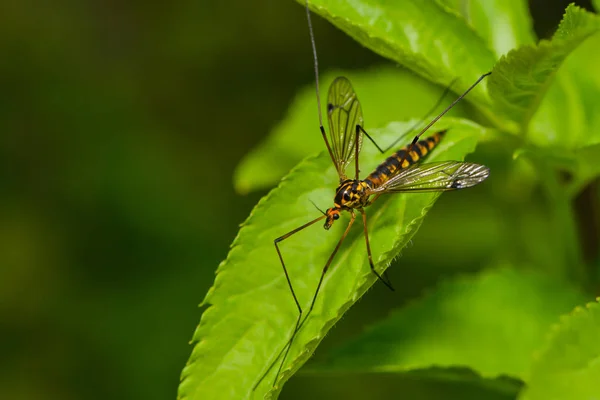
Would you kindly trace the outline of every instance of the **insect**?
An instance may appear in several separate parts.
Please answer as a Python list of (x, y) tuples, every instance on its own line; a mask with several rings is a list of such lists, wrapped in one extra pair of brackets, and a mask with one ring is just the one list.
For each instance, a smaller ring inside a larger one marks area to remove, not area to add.
[[(375, 269), (369, 241), (366, 208), (373, 203), (382, 195), (392, 193), (419, 192), (440, 192), (467, 188), (479, 184), (489, 176), (489, 167), (468, 162), (446, 161), (421, 164), (419, 161), (434, 149), (443, 137), (446, 131), (439, 131), (420, 141), (423, 134), (490, 73), (484, 74), (451, 104), (420, 131), (408, 146), (401, 148), (386, 159), (370, 174), (364, 180), (359, 178), (359, 156), (364, 135), (383, 153), (391, 148), (381, 149), (363, 128), (363, 116), (360, 103), (350, 81), (344, 77), (339, 77), (330, 85), (327, 102), (328, 135), (323, 127), (319, 89), (317, 53), (307, 0), (306, 11), (313, 53), (316, 82), (316, 91), (320, 128), (327, 150), (339, 176), (339, 184), (334, 194), (333, 205), (316, 218), (274, 240), (274, 245), (285, 275), (289, 288), (298, 311), (296, 323), (287, 343), (273, 363), (255, 386), (255, 389), (279, 358), (283, 356), (273, 384), (275, 386), (295, 337), (313, 310), (326, 273), (359, 214), (362, 220), (368, 260), (372, 273), (392, 291), (392, 286), (385, 274), (381, 275)], [(293, 287), (280, 247), (280, 243), (302, 230), (324, 219), (324, 227), (327, 231), (339, 219), (342, 212), (349, 212), (350, 221), (325, 264), (308, 310), (303, 310)], [(351, 177), (347, 176), (346, 169), (353, 161), (355, 174)]]

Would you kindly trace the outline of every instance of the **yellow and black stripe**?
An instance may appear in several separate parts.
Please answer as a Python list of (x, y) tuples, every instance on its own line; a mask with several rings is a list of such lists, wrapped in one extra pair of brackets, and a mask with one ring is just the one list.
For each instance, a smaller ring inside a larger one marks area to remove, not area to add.
[(426, 139), (416, 142), (412, 147), (411, 151), (406, 154), (410, 145), (402, 148), (389, 157), (381, 164), (363, 181), (369, 186), (374, 189), (384, 184), (391, 177), (397, 174), (398, 170), (405, 169), (414, 164), (427, 155), (441, 140), (446, 131), (445, 130), (436, 133)]

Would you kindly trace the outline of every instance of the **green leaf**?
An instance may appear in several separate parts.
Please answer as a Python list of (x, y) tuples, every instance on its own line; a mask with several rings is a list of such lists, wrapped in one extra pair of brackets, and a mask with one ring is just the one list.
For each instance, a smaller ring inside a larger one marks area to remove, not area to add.
[[(242, 227), (227, 258), (218, 268), (214, 286), (209, 291), (204, 302), (208, 307), (194, 336), (195, 347), (183, 374), (178, 396), (183, 399), (204, 399), (218, 396), (230, 398), (275, 397), (282, 385), (310, 356), (326, 333), (351, 305), (358, 300), (375, 281), (368, 265), (360, 217), (345, 241), (326, 276), (313, 313), (297, 336), (275, 390), (271, 388), (278, 365), (273, 367), (254, 393), (252, 388), (267, 370), (289, 338), (297, 317), (297, 312), (273, 244), (274, 239), (320, 215), (310, 201), (322, 208), (330, 206), (338, 178), (327, 153), (302, 161), (273, 191), (260, 201)], [(377, 269), (381, 272), (414, 235), (422, 219), (437, 197), (435, 193), (384, 196), (367, 210), (370, 242)], [(307, 311), (325, 262), (348, 222), (348, 215), (344, 215), (328, 232), (314, 225), (282, 242), (280, 246), (297, 295), (303, 308)], [(473, 150), (478, 139), (486, 130), (468, 121), (450, 119), (444, 122), (452, 127), (440, 144), (427, 160), (459, 160)], [(382, 144), (391, 142), (410, 125), (395, 122), (385, 129), (371, 131)], [(361, 170), (366, 171), (373, 169), (383, 157), (366, 141), (361, 154)]]
[[(307, 155), (322, 151), (325, 147), (319, 128), (314, 85), (309, 85), (301, 91), (291, 105), (285, 119), (275, 127), (268, 137), (247, 155), (236, 168), (234, 182), (236, 190), (242, 193), (275, 185), (289, 170)], [(403, 69), (387, 67), (363, 71), (338, 71), (325, 74), (321, 81), (324, 97), (329, 84), (338, 76), (343, 75), (350, 79), (361, 101), (367, 131), (372, 127), (383, 126), (392, 121), (414, 118), (420, 118), (434, 106), (442, 93), (441, 88), (417, 77), (412, 73)], [(455, 116), (464, 116), (464, 103), (460, 103), (450, 112)], [(453, 96), (448, 94), (444, 107), (451, 101)], [(406, 138), (408, 142), (413, 138)]]
[(470, 26), (474, 28), (485, 40), (488, 46), (492, 49), (498, 57), (519, 46), (536, 43), (532, 20), (529, 11), (528, 2), (524, 0), (473, 0), (469, 1), (459, 0), (443, 0), (444, 3), (460, 13)]
[(371, 328), (360, 337), (343, 346), (333, 353), (327, 363), (319, 366), (319, 370), (363, 372), (404, 372), (435, 367), (468, 367), (484, 378), (496, 378), (504, 375), (524, 379), (529, 369), (533, 352), (537, 349), (547, 330), (558, 318), (584, 300), (580, 292), (565, 284), (538, 273), (503, 268), (486, 271), (476, 276), (455, 278), (442, 282), (436, 289), (405, 307), (395, 312), (386, 320)]
[(561, 323), (555, 326), (545, 347), (536, 357), (532, 367), (531, 378), (527, 381), (527, 386), (518, 398), (522, 400), (551, 400), (556, 399), (583, 400), (600, 398), (600, 303), (588, 303), (585, 307), (578, 307), (569, 315), (562, 318)]
[(577, 48), (573, 53), (565, 62), (565, 68), (558, 73), (567, 72), (576, 89), (579, 98), (567, 109), (558, 109), (557, 114), (568, 121), (574, 108), (578, 106), (582, 108), (576, 112), (584, 115), (585, 125), (581, 132), (577, 135), (570, 133), (569, 137), (573, 136), (580, 141), (580, 145), (592, 144), (596, 144), (600, 143), (600, 103), (598, 100), (600, 96), (600, 77), (597, 66), (600, 65), (600, 54), (597, 50), (600, 46), (600, 35), (594, 35)]
[(568, 70), (561, 68), (552, 81), (539, 107), (531, 121), (527, 137), (530, 142), (540, 147), (547, 147), (554, 146), (564, 151), (565, 148), (575, 148), (589, 141), (589, 131), (587, 130), (585, 112), (581, 97), (581, 92), (572, 75)]
[[(567, 9), (564, 17), (556, 33), (551, 41), (543, 40), (536, 46), (525, 46), (512, 51), (506, 56), (502, 57), (495, 67), (489, 81), (489, 92), (495, 105), (494, 109), (508, 118), (518, 123), (522, 132), (526, 132), (530, 121), (538, 109), (554, 75), (566, 57), (586, 39), (600, 28), (600, 19), (594, 14), (588, 12), (576, 6), (570, 5)], [(565, 137), (568, 132), (560, 132)]]
[[(467, 25), (461, 17), (434, 1), (410, 0), (395, 2), (380, 0), (309, 0), (311, 9), (331, 22), (366, 47), (383, 56), (401, 64), (430, 81), (443, 85), (457, 77), (463, 78), (456, 84), (456, 93), (462, 92), (480, 76), (494, 65), (495, 57), (482, 38)], [(495, 119), (489, 108), (489, 100), (483, 84), (468, 96), (468, 100), (491, 119)], [(305, 1), (298, 0), (302, 5)]]
[(600, 0), (592, 0), (592, 3), (596, 11), (596, 12), (600, 12)]

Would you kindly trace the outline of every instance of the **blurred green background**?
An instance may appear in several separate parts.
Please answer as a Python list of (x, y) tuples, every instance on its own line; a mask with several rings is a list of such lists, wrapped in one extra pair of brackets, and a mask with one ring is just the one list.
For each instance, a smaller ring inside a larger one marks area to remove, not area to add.
[[(192, 349), (188, 343), (202, 313), (197, 306), (211, 285), (217, 264), (224, 259), (240, 224), (264, 192), (241, 196), (233, 191), (232, 176), (236, 163), (282, 119), (295, 92), (314, 81), (304, 9), (292, 1), (219, 2), (183, 0), (161, 4), (142, 2), (36, 1), (6, 1), (0, 8), (0, 166), (0, 399), (174, 399), (181, 371)], [(389, 398), (390, 390), (411, 398), (508, 398), (475, 383), (466, 389), (458, 383), (440, 383), (393, 375), (363, 376), (348, 382), (347, 377), (298, 375), (285, 388), (281, 398), (313, 398), (352, 397)], [(414, 275), (407, 275), (408, 268), (391, 269), (391, 280), (401, 287), (393, 294), (378, 286), (349, 313), (322, 345), (324, 350), (358, 331), (436, 280), (433, 268), (414, 269)], [(388, 63), (358, 45), (316, 16), (315, 29), (322, 72), (331, 69), (357, 69)], [(534, 0), (530, 3), (539, 36), (551, 35), (569, 1)], [(416, 245), (444, 215), (434, 210), (415, 239)], [(410, 264), (417, 260), (408, 248), (403, 262)], [(475, 265), (460, 265), (466, 271)], [(591, 10), (587, 1), (578, 3)]]

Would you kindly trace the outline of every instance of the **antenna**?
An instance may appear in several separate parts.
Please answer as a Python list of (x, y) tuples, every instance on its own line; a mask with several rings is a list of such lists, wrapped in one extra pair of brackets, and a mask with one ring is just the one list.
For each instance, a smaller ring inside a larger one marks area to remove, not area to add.
[(320, 208), (318, 206), (315, 202), (310, 199), (309, 200), (313, 205), (321, 214), (326, 215), (326, 213)]

